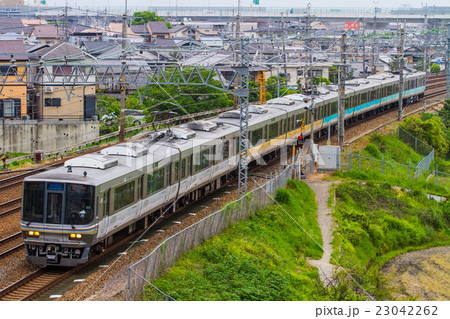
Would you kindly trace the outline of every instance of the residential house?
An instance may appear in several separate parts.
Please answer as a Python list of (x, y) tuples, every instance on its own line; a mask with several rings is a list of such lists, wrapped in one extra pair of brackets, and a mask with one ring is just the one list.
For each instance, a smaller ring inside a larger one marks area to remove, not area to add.
[(163, 21), (151, 21), (147, 23), (147, 27), (148, 31), (150, 34), (150, 39), (153, 40), (158, 38), (161, 39), (167, 39), (171, 38), (169, 29), (167, 27), (166, 23)]
[(146, 25), (142, 24), (144, 25), (131, 25), (131, 30), (136, 34), (144, 38), (145, 40), (145, 42), (151, 42), (151, 35)]
[[(110, 23), (107, 28), (106, 31), (107, 36), (113, 38), (121, 39), (122, 37), (122, 23)], [(139, 35), (133, 32), (130, 28), (131, 27), (127, 27), (127, 42), (132, 43), (142, 43), (146, 40), (145, 39)]]
[[(0, 75), (5, 82), (1, 92), (0, 101), (0, 118), (19, 118), (27, 115), (27, 74), (25, 65), (29, 58), (27, 52), (26, 48), (22, 40), (0, 40)], [(17, 79), (23, 80), (23, 83), (18, 83)], [(15, 83), (8, 84), (8, 80)]]
[(193, 39), (197, 41), (201, 40), (200, 39), (200, 32), (195, 28), (191, 26), (183, 25), (178, 25), (176, 26), (175, 26), (169, 30), (171, 35), (174, 39)]
[[(69, 83), (68, 79), (74, 70), (74, 66), (80, 66), (86, 73), (90, 65), (95, 64), (95, 58), (84, 52), (79, 48), (64, 42), (40, 50), (35, 52), (36, 56), (32, 58), (44, 62), (44, 75), (42, 76), (33, 83), (35, 90), (32, 99), (33, 103), (32, 105), (34, 118), (41, 119), (56, 119), (62, 121), (66, 120), (75, 121), (80, 121), (95, 118), (96, 108), (96, 86), (93, 84), (87, 84), (80, 79), (73, 78)], [(89, 82), (93, 83), (95, 80), (95, 75), (90, 75)], [(49, 79), (54, 77), (57, 81), (50, 82)], [(63, 82), (63, 78), (67, 82), (64, 84), (56, 82)]]
[(78, 24), (71, 27), (71, 33), (68, 41), (76, 46), (80, 46), (82, 43), (92, 41), (92, 42), (99, 41), (103, 41), (103, 39), (107, 37), (104, 29), (99, 27), (93, 27), (81, 25)]
[(95, 57), (96, 57), (110, 50), (115, 47), (116, 47), (120, 46), (118, 44), (112, 41), (107, 41), (109, 42), (103, 41), (83, 41), (80, 47), (89, 54)]
[(30, 35), (33, 30), (33, 26), (25, 26), (20, 18), (0, 18), (0, 33), (4, 34), (7, 33), (12, 33), (23, 34), (27, 36), (31, 36)]
[(60, 37), (58, 33), (58, 28), (54, 25), (48, 25), (43, 24), (45, 25), (39, 25), (35, 26), (32, 33), (30, 37), (39, 41), (44, 44), (53, 45), (58, 44), (60, 41)]

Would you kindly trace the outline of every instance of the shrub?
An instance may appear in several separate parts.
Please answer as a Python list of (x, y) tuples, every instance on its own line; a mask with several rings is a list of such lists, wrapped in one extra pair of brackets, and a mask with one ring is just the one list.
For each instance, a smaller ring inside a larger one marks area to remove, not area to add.
[(369, 143), (365, 148), (365, 149), (369, 154), (371, 156), (377, 159), (381, 159), (382, 155), (380, 151), (376, 145), (372, 143)]
[(285, 189), (278, 189), (275, 196), (275, 200), (279, 203), (282, 204), (289, 204), (290, 202), (291, 201), (289, 192)]

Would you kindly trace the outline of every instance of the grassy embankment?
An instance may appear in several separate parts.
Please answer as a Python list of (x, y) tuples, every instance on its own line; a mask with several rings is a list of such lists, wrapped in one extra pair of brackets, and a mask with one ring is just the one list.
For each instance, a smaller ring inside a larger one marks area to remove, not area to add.
[[(316, 268), (309, 265), (306, 258), (320, 259), (322, 251), (312, 239), (277, 205), (271, 205), (248, 219), (230, 227), (223, 233), (214, 237), (181, 257), (175, 265), (152, 284), (177, 300), (312, 300), (318, 279), (318, 272)], [(317, 223), (317, 208), (312, 190), (305, 184), (300, 182), (288, 181), (287, 188), (278, 190), (277, 200), (283, 207), (315, 240), (321, 244), (320, 230)], [(153, 288), (147, 288), (144, 299), (155, 300)]]
[[(395, 293), (395, 287), (387, 287), (388, 279), (381, 276), (380, 267), (391, 258), (409, 251), (450, 244), (450, 202), (439, 203), (426, 197), (426, 193), (440, 194), (448, 197), (450, 193), (444, 186), (448, 187), (449, 180), (439, 179), (439, 187), (435, 183), (435, 175), (430, 178), (429, 173), (423, 175), (418, 179), (409, 179), (408, 167), (401, 168), (385, 164), (383, 175), (380, 164), (367, 160), (361, 160), (361, 171), (358, 170), (358, 159), (352, 159), (352, 172), (338, 172), (337, 175), (350, 180), (363, 180), (367, 183), (351, 181), (336, 186), (336, 196), (337, 202), (334, 216), (338, 226), (334, 234), (334, 256), (344, 267), (355, 270), (361, 275), (361, 283), (378, 298), (390, 298), (391, 293)], [(360, 155), (381, 160), (381, 153), (386, 161), (408, 164), (409, 158), (413, 166), (423, 159), (395, 135), (386, 135), (374, 134)], [(438, 159), (444, 171), (448, 166), (448, 162)], [(401, 190), (395, 189), (391, 186), (402, 186)]]

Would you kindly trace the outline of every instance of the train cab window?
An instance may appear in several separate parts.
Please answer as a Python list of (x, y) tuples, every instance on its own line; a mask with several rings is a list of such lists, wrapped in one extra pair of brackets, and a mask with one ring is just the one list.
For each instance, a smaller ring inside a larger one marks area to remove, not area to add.
[(268, 139), (272, 139), (278, 136), (279, 129), (278, 122), (269, 125), (268, 135)]
[(251, 144), (254, 146), (261, 144), (263, 141), (263, 128), (261, 128), (253, 131), (251, 135)]
[(85, 185), (77, 184), (67, 184), (66, 190), (65, 213), (65, 224), (79, 225), (83, 225), (91, 223), (94, 217), (94, 187)]
[(26, 182), (24, 185), (23, 210), (23, 214), (22, 219), (25, 222), (29, 222), (44, 223), (44, 209), (45, 187), (45, 183), (35, 182)]
[(164, 167), (153, 171), (153, 173), (148, 175), (147, 178), (147, 195), (152, 194), (164, 188)]
[(135, 181), (132, 181), (128, 183), (123, 185), (116, 188), (114, 192), (114, 211), (116, 211), (129, 205), (133, 203), (135, 199)]

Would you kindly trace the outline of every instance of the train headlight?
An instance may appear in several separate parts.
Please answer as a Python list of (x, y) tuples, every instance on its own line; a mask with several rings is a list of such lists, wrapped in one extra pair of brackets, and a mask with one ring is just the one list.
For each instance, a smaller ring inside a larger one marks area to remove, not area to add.
[(27, 235), (29, 236), (27, 237), (33, 237), (38, 238), (40, 234), (38, 231), (28, 231)]
[(82, 237), (82, 235), (80, 234), (75, 234), (73, 233), (69, 235), (69, 239), (72, 240), (81, 239)]

